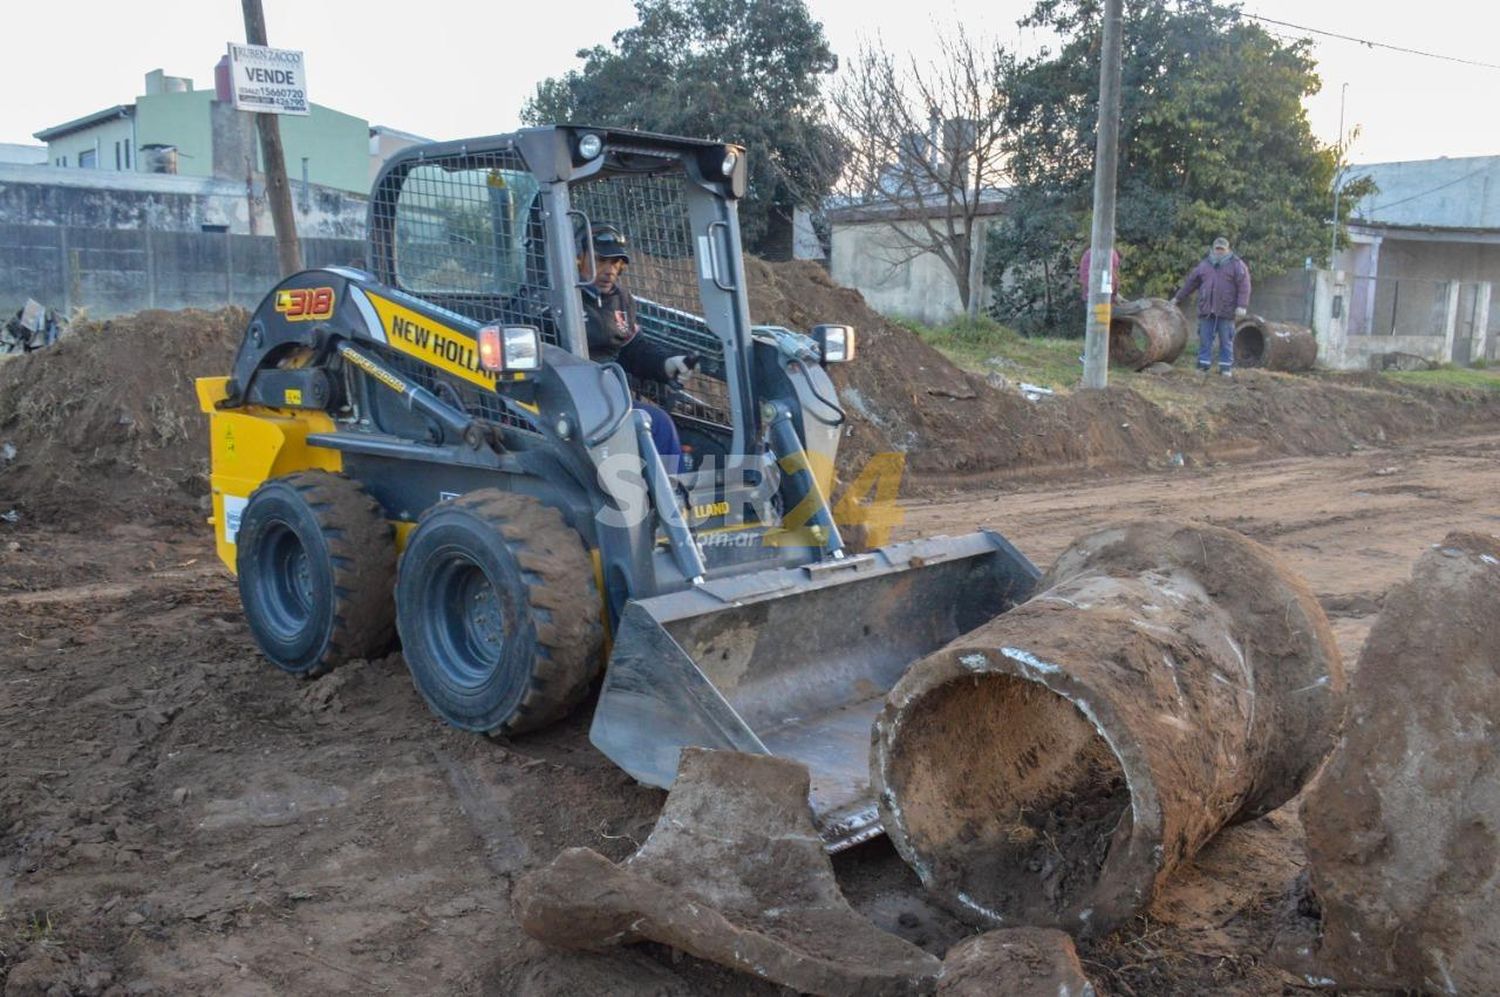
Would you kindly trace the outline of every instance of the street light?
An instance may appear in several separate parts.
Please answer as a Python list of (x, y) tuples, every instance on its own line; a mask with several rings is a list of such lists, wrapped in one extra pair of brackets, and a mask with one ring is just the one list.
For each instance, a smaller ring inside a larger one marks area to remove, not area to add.
[(1333, 182), (1333, 220), (1330, 238), (1330, 253), (1328, 263), (1328, 269), (1333, 271), (1336, 258), (1341, 180), (1346, 168), (1343, 163), (1344, 143), (1345, 101), (1348, 84), (1346, 81), (1341, 88), (1339, 138), (1336, 146), (1338, 167)]

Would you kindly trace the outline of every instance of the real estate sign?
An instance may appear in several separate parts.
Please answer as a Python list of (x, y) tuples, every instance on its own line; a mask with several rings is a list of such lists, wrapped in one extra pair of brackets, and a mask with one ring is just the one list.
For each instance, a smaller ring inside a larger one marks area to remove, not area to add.
[(238, 110), (266, 113), (309, 115), (303, 51), (275, 49), (271, 47), (228, 43), (228, 54), (233, 106)]

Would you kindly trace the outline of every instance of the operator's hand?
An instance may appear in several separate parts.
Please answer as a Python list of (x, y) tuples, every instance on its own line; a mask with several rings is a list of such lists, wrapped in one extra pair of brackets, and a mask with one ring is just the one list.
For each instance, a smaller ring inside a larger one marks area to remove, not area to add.
[(665, 361), (664, 371), (670, 381), (679, 379), (698, 366), (699, 358), (695, 353), (670, 357)]
[(1235, 310), (1235, 319), (1237, 320), (1245, 318), (1247, 314), (1247, 309), (1242, 307), (1237, 307)]

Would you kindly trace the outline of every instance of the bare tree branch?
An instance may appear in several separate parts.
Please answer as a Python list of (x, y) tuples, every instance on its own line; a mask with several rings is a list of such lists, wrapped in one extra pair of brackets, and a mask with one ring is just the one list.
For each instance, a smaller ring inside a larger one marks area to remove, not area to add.
[(1007, 181), (1005, 116), (1007, 85), (1016, 61), (1005, 49), (954, 32), (941, 38), (939, 57), (924, 65), (913, 58), (901, 63), (880, 44), (864, 47), (832, 88), (829, 110), (832, 125), (840, 138), (846, 166), (836, 191), (850, 207), (864, 208), (888, 222), (891, 240), (902, 247), (905, 262), (928, 253), (946, 266), (967, 309), (982, 289), (970, 286), (970, 265), (979, 229), (975, 221)]

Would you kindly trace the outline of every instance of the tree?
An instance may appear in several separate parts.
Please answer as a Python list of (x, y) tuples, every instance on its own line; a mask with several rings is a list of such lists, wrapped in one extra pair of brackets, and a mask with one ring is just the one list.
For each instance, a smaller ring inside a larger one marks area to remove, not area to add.
[(969, 314), (975, 314), (983, 288), (976, 257), (982, 258), (979, 219), (995, 207), (1005, 175), (1004, 129), (1006, 122), (1007, 80), (1015, 62), (1005, 50), (959, 35), (942, 38), (939, 58), (926, 65), (899, 59), (881, 46), (866, 47), (831, 92), (830, 108), (847, 163), (840, 188), (843, 201), (890, 222), (884, 233), (882, 257), (893, 269), (928, 253), (944, 263)]
[[(1326, 253), (1331, 189), (1339, 154), (1311, 134), (1301, 100), (1321, 89), (1308, 40), (1281, 41), (1239, 14), (1238, 7), (1205, 0), (1127, 0), (1123, 63), (1123, 97), (1116, 229), (1124, 260), (1122, 282), (1135, 293), (1169, 295), (1216, 235), (1227, 235), (1258, 276), (1275, 276)], [(1075, 262), (1088, 240), (1102, 12), (1099, 0), (1039, 0), (1022, 25), (1056, 31), (1062, 44), (1055, 54), (1046, 51), (1017, 68), (1007, 110), (1016, 198), (1032, 205), (1030, 212), (1012, 215), (992, 234), (990, 279), (1006, 285), (999, 304), (1002, 318), (1021, 324), (1082, 328), (1081, 296), (1072, 267), (1057, 266), (1064, 258)], [(1036, 244), (1037, 220), (1045, 216), (1066, 241), (1050, 248)], [(1037, 281), (1047, 283), (1046, 293), (1035, 293)]]
[(739, 212), (745, 241), (753, 250), (774, 253), (777, 246), (788, 243), (793, 209), (817, 203), (828, 193), (841, 167), (830, 133), (821, 122), (821, 78), (837, 69), (837, 61), (803, 0), (634, 0), (639, 24), (615, 34), (610, 45), (578, 51), (583, 67), (541, 82), (521, 112), (528, 124), (575, 122), (737, 142), (748, 148), (749, 190)]

